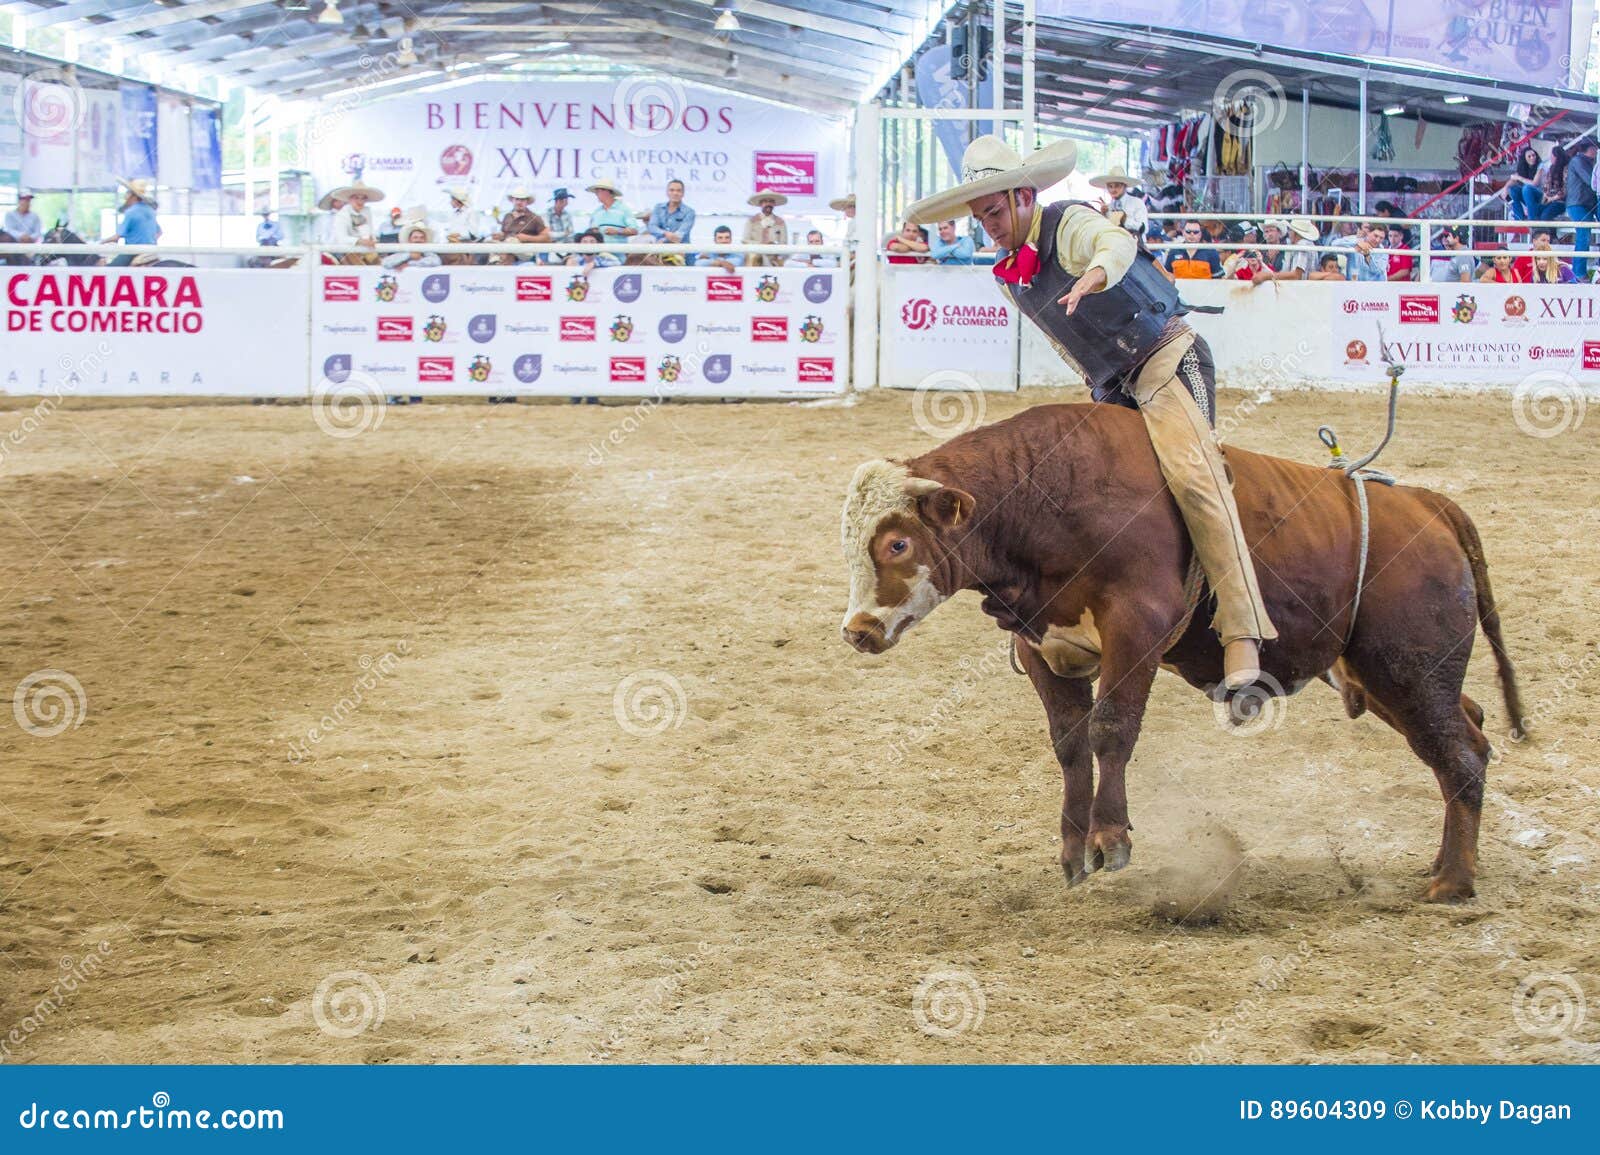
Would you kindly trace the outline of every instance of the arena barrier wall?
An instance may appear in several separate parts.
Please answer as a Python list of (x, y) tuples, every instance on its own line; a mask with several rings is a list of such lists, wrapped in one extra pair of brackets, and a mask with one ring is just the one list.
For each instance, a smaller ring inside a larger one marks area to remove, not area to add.
[(1017, 360), (1019, 335), (1017, 311), (995, 286), (989, 270), (955, 266), (885, 264), (880, 285), (880, 314), (879, 383), (888, 387), (978, 389), (989, 391), (1014, 391), (1018, 386)]

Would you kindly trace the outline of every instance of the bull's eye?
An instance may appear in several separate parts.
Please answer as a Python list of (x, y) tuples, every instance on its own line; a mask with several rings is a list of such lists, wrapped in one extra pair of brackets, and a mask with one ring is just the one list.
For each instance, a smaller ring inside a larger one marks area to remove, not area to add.
[(890, 553), (894, 555), (899, 555), (904, 553), (909, 546), (909, 542), (905, 539), (896, 539), (889, 544)]

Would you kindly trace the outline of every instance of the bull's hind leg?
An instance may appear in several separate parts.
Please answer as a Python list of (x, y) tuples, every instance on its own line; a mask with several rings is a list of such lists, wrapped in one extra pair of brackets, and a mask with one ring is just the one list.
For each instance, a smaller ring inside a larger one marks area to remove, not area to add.
[(1037, 651), (1027, 644), (1014, 643), (1021, 663), (1045, 706), (1052, 743), (1063, 775), (1063, 797), (1060, 828), (1061, 836), (1060, 864), (1069, 887), (1086, 879), (1085, 859), (1094, 790), (1092, 753), (1087, 724), (1092, 703), (1092, 684), (1086, 679), (1062, 678), (1051, 671)]
[[(1131, 824), (1127, 809), (1125, 770), (1139, 735), (1161, 648), (1159, 634), (1153, 638), (1131, 629), (1119, 633), (1119, 623), (1108, 617), (1098, 693), (1089, 721), (1089, 739), (1099, 770), (1088, 840), (1088, 869), (1114, 871), (1125, 867), (1131, 859)], [(1142, 620), (1126, 624), (1148, 627), (1149, 623)]]

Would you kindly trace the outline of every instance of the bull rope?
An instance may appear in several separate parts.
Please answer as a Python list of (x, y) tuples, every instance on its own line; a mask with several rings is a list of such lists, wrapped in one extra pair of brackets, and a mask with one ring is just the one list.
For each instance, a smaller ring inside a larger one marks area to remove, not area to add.
[(1358, 567), (1350, 620), (1345, 639), (1346, 647), (1353, 636), (1362, 595), (1367, 567), (1370, 541), (1370, 517), (1365, 483), (1369, 481), (1391, 486), (1395, 484), (1394, 476), (1370, 466), (1391, 440), (1395, 430), (1399, 380), (1405, 369), (1404, 364), (1394, 360), (1379, 325), (1379, 344), (1389, 382), (1387, 429), (1383, 438), (1373, 450), (1358, 460), (1351, 461), (1346, 458), (1331, 426), (1323, 425), (1318, 428), (1318, 438), (1331, 453), (1329, 468), (1341, 470), (1354, 484), (1360, 519), (1360, 535)]

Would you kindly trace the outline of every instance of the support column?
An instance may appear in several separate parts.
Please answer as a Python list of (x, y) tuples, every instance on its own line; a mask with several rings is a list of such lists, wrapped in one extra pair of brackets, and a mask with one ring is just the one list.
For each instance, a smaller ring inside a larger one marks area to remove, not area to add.
[(1304, 214), (1308, 213), (1310, 204), (1309, 179), (1309, 85), (1303, 85), (1301, 92), (1301, 133), (1300, 194), (1300, 212)]
[(1364, 215), (1367, 209), (1368, 115), (1368, 78), (1364, 73), (1359, 79), (1359, 146), (1358, 169), (1358, 213)]
[(1035, 122), (1036, 102), (1035, 83), (1036, 23), (1035, 0), (1023, 0), (1023, 11), (1021, 120), (1021, 151), (1025, 158), (1035, 149)]
[(865, 103), (857, 106), (855, 130), (855, 158), (857, 207), (852, 229), (854, 273), (851, 290), (853, 307), (852, 378), (854, 388), (859, 391), (876, 387), (878, 378), (878, 280), (877, 227), (880, 191), (885, 179), (881, 154), (881, 110), (875, 103)]

